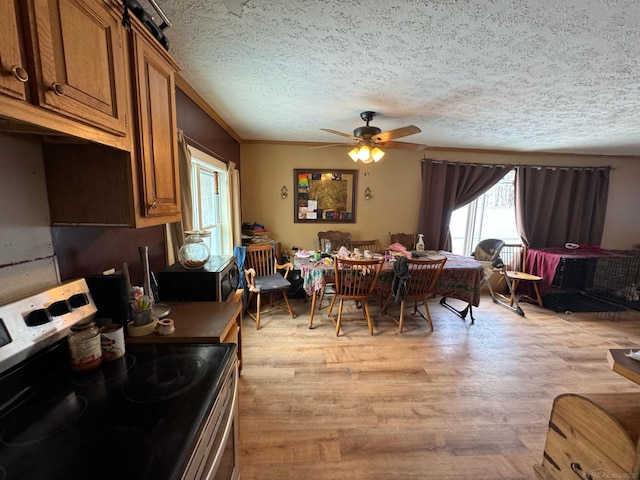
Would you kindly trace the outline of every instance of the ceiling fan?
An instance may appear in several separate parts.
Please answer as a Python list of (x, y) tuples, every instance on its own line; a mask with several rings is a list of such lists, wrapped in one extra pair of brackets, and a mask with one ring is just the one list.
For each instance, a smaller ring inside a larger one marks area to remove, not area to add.
[[(415, 150), (423, 150), (426, 145), (404, 142), (398, 142), (393, 140), (421, 132), (421, 128), (411, 125), (383, 132), (380, 128), (374, 126), (370, 126), (370, 122), (375, 118), (377, 112), (371, 111), (365, 111), (360, 114), (361, 119), (366, 122), (366, 126), (358, 127), (353, 131), (353, 135), (344, 133), (330, 129), (320, 129), (326, 132), (345, 137), (355, 141), (355, 148), (349, 152), (349, 156), (356, 162), (359, 160), (365, 163), (369, 163), (373, 161), (379, 161), (385, 153), (379, 147), (397, 148)], [(334, 144), (324, 146), (336, 146)]]

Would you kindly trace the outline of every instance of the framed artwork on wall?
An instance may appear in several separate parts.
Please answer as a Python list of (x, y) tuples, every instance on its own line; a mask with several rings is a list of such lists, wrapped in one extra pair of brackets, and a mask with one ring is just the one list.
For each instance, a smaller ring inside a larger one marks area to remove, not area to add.
[(294, 169), (294, 223), (355, 223), (356, 217), (357, 170), (307, 169)]

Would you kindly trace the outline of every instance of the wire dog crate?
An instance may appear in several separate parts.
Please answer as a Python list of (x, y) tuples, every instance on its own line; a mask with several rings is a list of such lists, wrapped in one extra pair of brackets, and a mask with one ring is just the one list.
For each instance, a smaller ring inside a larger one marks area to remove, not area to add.
[(619, 255), (581, 258), (562, 258), (559, 263), (551, 287), (557, 291), (557, 295), (552, 294), (546, 301), (551, 309), (559, 311), (591, 312), (612, 320), (619, 319), (620, 313), (630, 309), (640, 311), (640, 251), (620, 251)]

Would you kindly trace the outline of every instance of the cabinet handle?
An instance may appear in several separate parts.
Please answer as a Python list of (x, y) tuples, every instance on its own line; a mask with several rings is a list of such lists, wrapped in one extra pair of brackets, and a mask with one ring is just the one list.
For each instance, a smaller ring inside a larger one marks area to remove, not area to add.
[(64, 90), (63, 85), (57, 82), (55, 82), (51, 84), (51, 89), (54, 93), (55, 95), (59, 96), (63, 96), (64, 94)]
[(581, 467), (579, 463), (574, 462), (570, 464), (570, 466), (572, 470), (580, 479), (585, 480), (593, 480), (593, 479), (592, 475), (587, 472), (584, 472)]
[(156, 209), (158, 205), (156, 201), (155, 201), (150, 205), (150, 209)]
[(10, 70), (12, 75), (19, 81), (23, 83), (26, 83), (29, 79), (27, 71), (22, 67), (17, 65), (13, 65)]

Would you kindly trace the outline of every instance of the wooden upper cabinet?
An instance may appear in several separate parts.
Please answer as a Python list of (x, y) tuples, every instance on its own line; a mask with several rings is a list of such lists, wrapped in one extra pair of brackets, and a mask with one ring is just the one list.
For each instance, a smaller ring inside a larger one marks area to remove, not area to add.
[(144, 216), (151, 217), (174, 215), (174, 219), (166, 222), (179, 220), (180, 206), (177, 129), (175, 91), (175, 73), (179, 68), (176, 63), (140, 23), (132, 19), (131, 39), (132, 43), (132, 75), (134, 83), (134, 96), (135, 100), (137, 153), (139, 157), (143, 195), (145, 203), (142, 207)]
[(32, 36), (34, 68), (38, 79), (36, 97), (39, 106), (100, 128), (117, 135), (127, 135), (127, 75), (125, 65), (124, 29), (120, 26), (120, 14), (109, 5), (106, 0), (29, 0)]
[(2, 0), (0, 3), (0, 94), (15, 98), (22, 101), (27, 101), (27, 84), (29, 77), (27, 70), (27, 63), (21, 47), (22, 43), (20, 40), (22, 37), (19, 28), (20, 23), (19, 10), (16, 4), (16, 0)]

